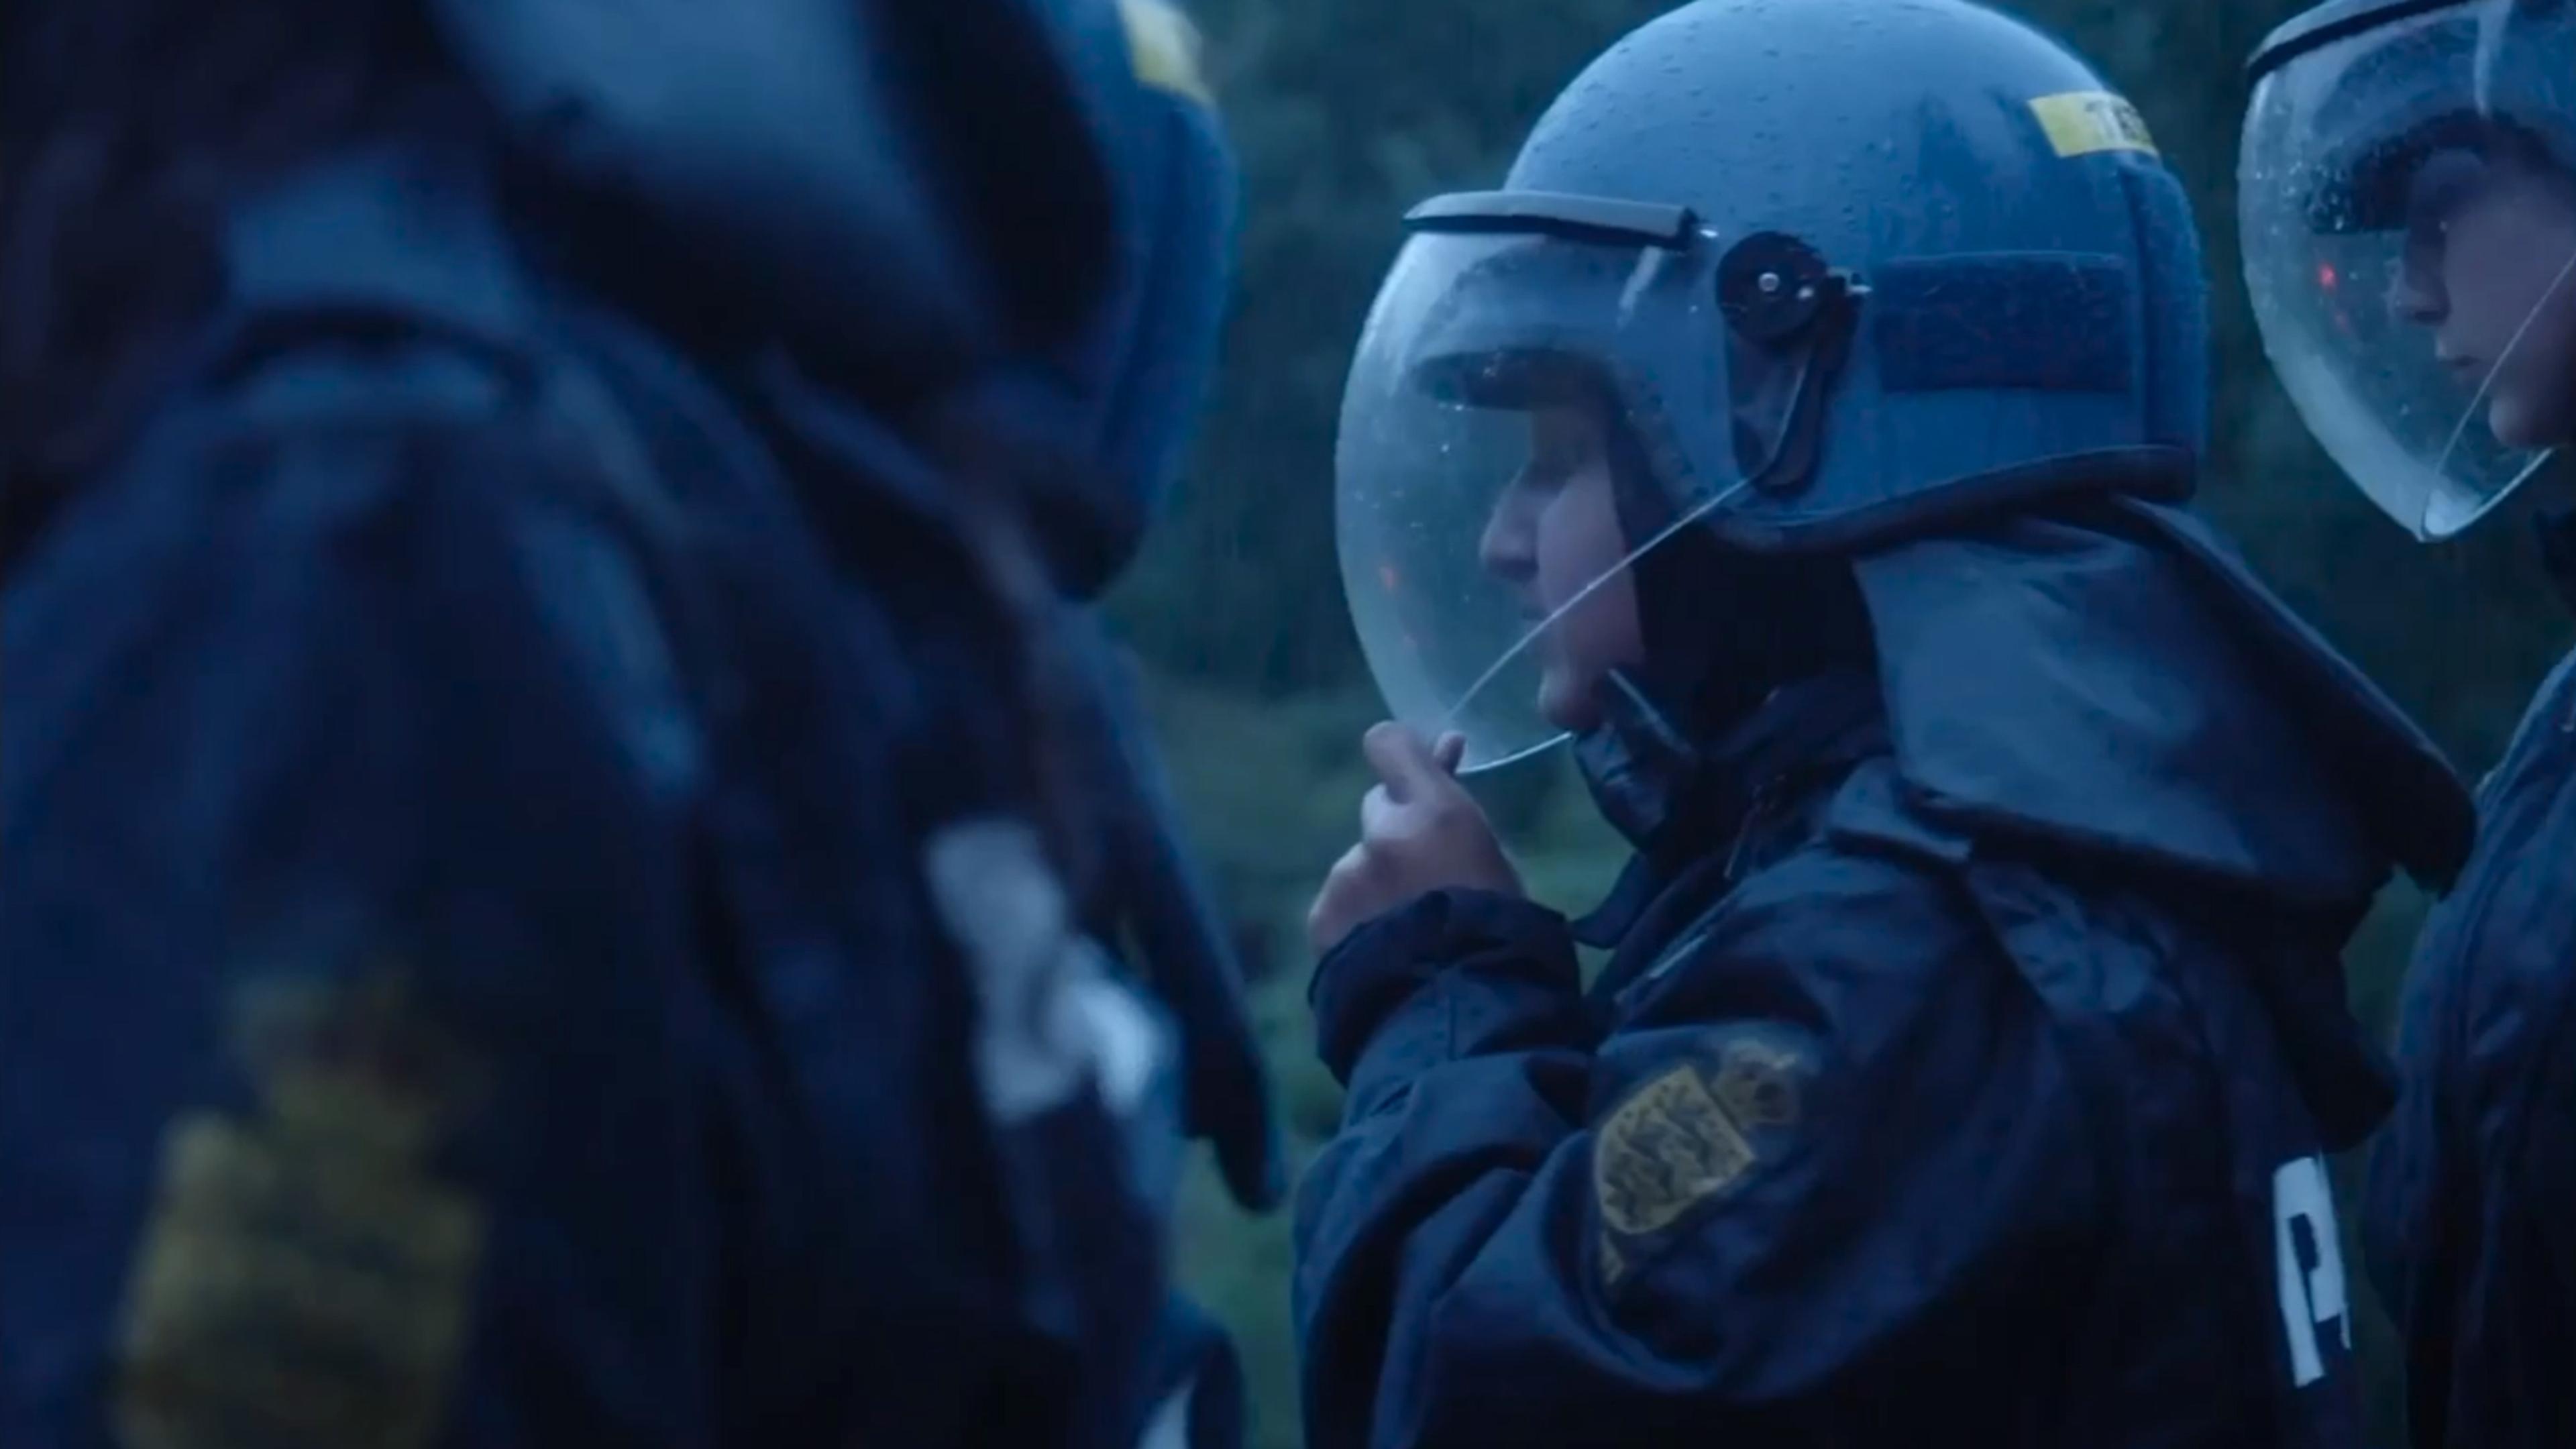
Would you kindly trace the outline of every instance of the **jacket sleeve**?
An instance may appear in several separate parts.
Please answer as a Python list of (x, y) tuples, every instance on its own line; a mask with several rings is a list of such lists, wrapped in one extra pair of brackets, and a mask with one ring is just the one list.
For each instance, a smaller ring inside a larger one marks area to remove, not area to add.
[(665, 816), (688, 786), (691, 746), (634, 577), (536, 438), (458, 405), (446, 383), (338, 405), (328, 373), (288, 379), (263, 404), (162, 438), (58, 521), (6, 595), (0, 875), (0, 1282), (0, 1442), (234, 1445), (705, 1443), (703, 1274), (669, 1252), (695, 1241), (684, 1039), (663, 999), (677, 974), (667, 953), (692, 937)]
[(2418, 969), (2410, 976), (2402, 1008), (2397, 1055), (2402, 1065), (2398, 1103), (2369, 1150), (2360, 1216), (2365, 1260), (2372, 1282), (2400, 1331), (2405, 1353), (2408, 1408), (2416, 1443), (2434, 1443), (2443, 1438), (2448, 1385), (2455, 1370), (2460, 1325), (2455, 1321), (2465, 1278), (2459, 1221), (2478, 1194), (2459, 1158), (2468, 1147), (2453, 1124), (2461, 1111), (2452, 1098), (2461, 1085), (2445, 1045), (2452, 986), (2438, 971)]
[[(1571, 947), (1562, 922), (1517, 902), (1426, 902), (1356, 938), (1318, 992), (1320, 1036), (1352, 1058), (1348, 1120), (1314, 1166), (1299, 1201), (1297, 1307), (1310, 1441), (1321, 1446), (1539, 1445), (1753, 1434), (1753, 1442), (1911, 1443), (1925, 1421), (1887, 1413), (2012, 1392), (1972, 1348), (1987, 1323), (2027, 1318), (2033, 1285), (2084, 1236), (2097, 1181), (2073, 1119), (2059, 1061), (2002, 954), (1937, 891), (1899, 865), (1808, 853), (1750, 880), (1624, 997), (1608, 1036), (1590, 1043), (1580, 1027)], [(1395, 983), (1364, 1047), (1333, 1008), (1368, 997), (1358, 978)]]
[(2402, 1086), (2398, 1109), (2371, 1149), (2361, 1223), (2369, 1269), (2403, 1342), (2409, 1432), (2413, 1443), (2563, 1443), (2576, 1433), (2563, 1387), (2576, 1290), (2576, 1228), (2565, 1206), (2576, 1191), (2576, 1135), (2566, 1128), (2566, 1105), (2576, 1098), (2576, 1050), (2566, 1025), (2576, 1004), (2562, 988), (2566, 968), (2552, 933), (2516, 933), (2488, 924), (2466, 971), (2453, 936), (2429, 930), (2407, 983), (2398, 1044)]

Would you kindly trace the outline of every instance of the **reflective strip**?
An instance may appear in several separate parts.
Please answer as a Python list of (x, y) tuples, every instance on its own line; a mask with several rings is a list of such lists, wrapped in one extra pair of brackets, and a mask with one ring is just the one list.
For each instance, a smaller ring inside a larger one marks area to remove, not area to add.
[(1163, 1029), (1133, 992), (1109, 976), (1101, 948), (1073, 928), (1063, 890), (1032, 829), (1019, 821), (992, 819), (964, 823), (937, 834), (924, 851), (925, 874), (948, 930), (967, 958), (983, 1009), (975, 1049), (978, 1078), (993, 1116), (1007, 1126), (1056, 1110), (1089, 1085), (1121, 1117), (1136, 1110), (1169, 1048)]

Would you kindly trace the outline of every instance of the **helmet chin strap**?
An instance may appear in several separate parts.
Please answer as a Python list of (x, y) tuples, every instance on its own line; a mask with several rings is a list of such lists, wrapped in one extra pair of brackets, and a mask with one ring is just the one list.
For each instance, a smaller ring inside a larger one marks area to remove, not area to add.
[[(1696, 821), (1714, 820), (1738, 807), (1719, 795), (1742, 790), (1727, 770), (1713, 768), (1702, 743), (1724, 737), (1790, 682), (1868, 654), (1867, 613), (1839, 560), (1763, 557), (1725, 548), (1707, 528), (1685, 528), (1664, 539), (1678, 504), (1629, 427), (1607, 429), (1614, 498), (1627, 537), (1663, 540), (1633, 560), (1645, 664), (1607, 670), (1592, 688), (1598, 725), (1575, 738), (1576, 761), (1603, 817), (1640, 849), (1655, 854)], [(1744, 485), (1772, 493), (1793, 493), (1811, 478), (1821, 453), (1827, 404), (1849, 352), (1864, 287), (1810, 257), (1814, 271), (1799, 294), (1807, 304), (1791, 317), (1729, 316), (1730, 351), (1736, 364), (1795, 368), (1766, 456), (1738, 458)], [(1744, 621), (1772, 620), (1773, 634), (1758, 638)]]
[(1669, 842), (1675, 823), (1692, 812), (1687, 810), (1707, 772), (1704, 754), (1632, 673), (1616, 668), (1596, 682), (1593, 693), (1598, 723), (1575, 737), (1573, 748), (1578, 768), (1603, 818), (1635, 847), (1652, 855)]
[(1818, 655), (1819, 665), (1770, 688), (1719, 732), (1695, 736), (1682, 729), (1628, 670), (1607, 674), (1596, 690), (1601, 722), (1575, 739), (1576, 761), (1602, 815), (1644, 856), (1666, 862), (1719, 848), (1743, 829), (1749, 814), (1782, 779), (1821, 761), (1858, 758), (1868, 747), (1859, 727), (1881, 717), (1878, 677), (1865, 658), (1838, 649)]
[[(1655, 854), (1729, 812), (1734, 782), (1709, 751), (1787, 681), (1837, 653), (1827, 611), (1809, 607), (1810, 578), (1840, 570), (1836, 561), (1765, 559), (1726, 549), (1705, 531), (1686, 530), (1638, 563), (1637, 598), (1646, 645), (1644, 661), (1604, 671), (1591, 688), (1596, 724), (1575, 737), (1575, 759), (1604, 818), (1640, 849)], [(1747, 621), (1768, 618), (1770, 625), (1747, 628)]]
[[(1604, 671), (1590, 692), (1598, 723), (1574, 738), (1575, 759), (1604, 819), (1649, 855), (1682, 845), (1739, 808), (1746, 783), (1735, 778), (1737, 762), (1714, 757), (1710, 751), (1788, 685), (1844, 667), (1867, 664), (1873, 654), (1868, 614), (1847, 566), (1840, 558), (1760, 555), (1727, 547), (1708, 529), (1686, 527), (1633, 561), (1644, 661)], [(1609, 445), (1614, 491), (1623, 531), (1653, 538), (1672, 504), (1625, 428), (1612, 428)]]

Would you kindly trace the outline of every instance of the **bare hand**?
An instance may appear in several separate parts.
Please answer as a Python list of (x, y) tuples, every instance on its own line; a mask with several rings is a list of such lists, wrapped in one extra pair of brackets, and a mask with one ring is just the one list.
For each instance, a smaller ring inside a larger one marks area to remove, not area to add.
[(1329, 951), (1358, 926), (1433, 891), (1463, 887), (1519, 896), (1524, 888), (1478, 804), (1454, 776), (1466, 746), (1463, 735), (1447, 734), (1434, 747), (1403, 726), (1383, 722), (1366, 733), (1362, 749), (1382, 780), (1362, 801), (1360, 841), (1334, 866), (1309, 913), (1309, 939), (1318, 954)]

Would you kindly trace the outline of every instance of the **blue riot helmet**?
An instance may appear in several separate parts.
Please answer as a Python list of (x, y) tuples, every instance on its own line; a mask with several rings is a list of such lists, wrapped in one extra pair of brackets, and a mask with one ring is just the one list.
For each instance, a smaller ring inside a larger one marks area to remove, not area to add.
[[(1340, 554), (1359, 637), (1395, 715), (1425, 732), (1462, 731), (1471, 770), (1522, 756), (1563, 736), (1538, 705), (1547, 656), (1569, 615), (1646, 553), (1682, 538), (1715, 540), (1739, 559), (1849, 554), (1966, 512), (2059, 493), (2109, 491), (2176, 500), (2191, 491), (2206, 431), (2204, 280), (2188, 204), (2135, 111), (2064, 47), (2018, 22), (1964, 0), (1700, 0), (1634, 31), (1586, 69), (1539, 120), (1499, 191), (1434, 198), (1407, 217), (1409, 237), (1369, 315), (1346, 386), (1337, 453)], [(1486, 556), (1499, 505), (1544, 491), (1550, 419), (1571, 409), (1605, 416), (1649, 497), (1621, 502), (1626, 557), (1538, 596)]]
[(879, 419), (911, 428), (958, 422), (1009, 441), (1049, 564), (1069, 591), (1094, 592), (1131, 554), (1199, 393), (1224, 289), (1233, 178), (1205, 101), (1188, 27), (1166, 0), (1044, 0), (935, 6), (884, 0), (743, 0), (743, 4), (592, 4), (585, 0), (433, 0), (438, 25), (503, 124), (530, 195), (588, 247), (585, 271), (615, 275), (665, 309), (755, 346), (776, 342), (796, 372)]
[(1173, 477), (1206, 397), (1231, 284), (1240, 177), (1202, 64), (1197, 30), (1172, 0), (1117, 0), (1127, 46), (1125, 72), (1105, 76), (1096, 113), (1121, 216), (1107, 295), (1070, 342), (1016, 375), (1023, 385), (1055, 390), (1069, 410), (1067, 434), (1083, 466), (1066, 469), (1037, 500), (1038, 519), (1060, 587), (1085, 598), (1106, 587), (1131, 560)]
[(2371, 500), (2422, 540), (2455, 535), (2508, 496), (2576, 433), (2576, 7), (2565, 0), (2331, 0), (2277, 29), (2251, 61), (2256, 84), (2242, 144), (2239, 193), (2247, 284), (2271, 361), (2306, 425)]
[(636, 223), (627, 243), (684, 259), (702, 287), (786, 334), (824, 363), (935, 388), (1006, 351), (1052, 344), (1086, 321), (1109, 268), (1109, 184), (1085, 110), (1079, 49), (1119, 43), (1110, 6), (969, 3), (965, 8), (832, 0), (596, 5), (579, 0), (434, 0), (431, 10), (452, 49), (489, 98), (524, 160), (550, 185)]

